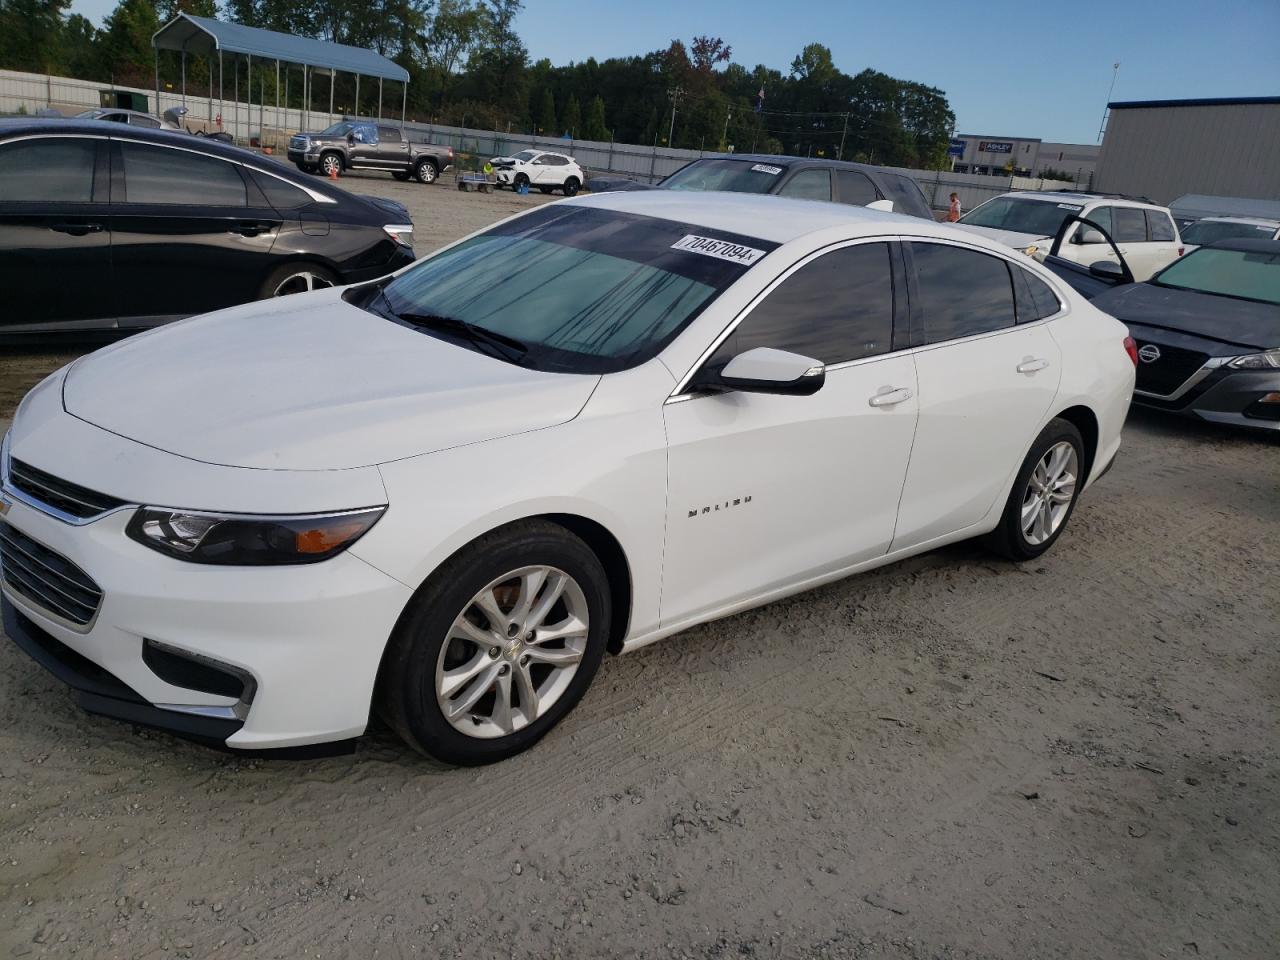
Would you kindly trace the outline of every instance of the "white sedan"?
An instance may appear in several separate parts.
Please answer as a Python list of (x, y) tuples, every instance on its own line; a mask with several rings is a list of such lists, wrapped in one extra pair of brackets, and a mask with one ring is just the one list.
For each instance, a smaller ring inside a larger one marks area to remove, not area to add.
[(6, 633), (67, 683), (87, 709), (237, 748), (291, 747), (354, 739), (378, 710), (412, 747), (448, 763), (489, 763), (527, 748), (555, 726), (584, 694), (606, 652), (625, 653), (694, 625), (956, 541), (979, 536), (1012, 560), (1036, 558), (1060, 538), (1080, 494), (1112, 464), (1134, 384), (1133, 347), (1122, 324), (1095, 309), (1040, 265), (1007, 247), (939, 225), (856, 207), (751, 195), (620, 192), (539, 207), (450, 246), (385, 281), (256, 303), (177, 323), (100, 350), (51, 375), (24, 399), (4, 445), (0, 536)]

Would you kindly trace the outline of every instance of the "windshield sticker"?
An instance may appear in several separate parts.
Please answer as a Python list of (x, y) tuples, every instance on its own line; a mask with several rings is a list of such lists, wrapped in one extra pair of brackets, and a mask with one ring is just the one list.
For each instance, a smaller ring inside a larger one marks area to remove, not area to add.
[(695, 235), (686, 235), (672, 245), (671, 249), (686, 251), (712, 257), (750, 267), (759, 259), (764, 256), (766, 251), (740, 245), (723, 240)]
[(751, 169), (754, 172), (761, 172), (775, 177), (781, 173), (783, 168), (766, 164), (758, 163), (752, 166)]
[(1056, 205), (1058, 208), (1074, 212), (1078, 212), (1082, 209), (1082, 205), (1077, 205), (1060, 203)]

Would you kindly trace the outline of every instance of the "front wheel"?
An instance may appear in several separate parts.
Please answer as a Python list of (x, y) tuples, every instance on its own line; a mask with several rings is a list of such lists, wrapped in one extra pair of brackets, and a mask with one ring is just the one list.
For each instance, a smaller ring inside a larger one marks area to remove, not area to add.
[(326, 153), (320, 158), (319, 168), (320, 172), (326, 177), (333, 177), (341, 174), (343, 170), (343, 162), (341, 156), (336, 153)]
[(431, 160), (419, 160), (414, 169), (414, 176), (420, 183), (429, 184), (433, 182), (437, 179), (438, 173), (436, 166)]
[(401, 616), (385, 656), (379, 679), (379, 711), (413, 749), (447, 764), (474, 765), (499, 761), (529, 748), (567, 715), (586, 692), (603, 657), (611, 613), (608, 581), (599, 560), (583, 541), (559, 526), (545, 521), (520, 521), (484, 536), (459, 552), (427, 580)]
[(1083, 487), (1084, 444), (1079, 430), (1067, 420), (1054, 419), (1044, 429), (1032, 445), (1016, 477), (999, 524), (989, 537), (989, 544), (994, 550), (1015, 561), (1034, 559), (1048, 550), (1062, 533)]

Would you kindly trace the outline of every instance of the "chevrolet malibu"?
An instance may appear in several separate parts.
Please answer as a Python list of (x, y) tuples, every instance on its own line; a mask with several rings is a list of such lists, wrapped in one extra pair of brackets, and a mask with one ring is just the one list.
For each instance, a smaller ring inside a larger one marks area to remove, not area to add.
[(4, 444), (1, 546), (6, 633), (72, 687), (86, 709), (238, 749), (302, 747), (358, 737), (375, 710), (414, 748), (445, 763), (486, 764), (528, 748), (561, 720), (584, 695), (606, 653), (628, 652), (697, 624), (959, 540), (980, 537), (1014, 561), (1038, 557), (1060, 538), (1080, 495), (1113, 463), (1135, 378), (1127, 331), (1032, 260), (986, 239), (881, 211), (768, 197), (657, 191), (578, 198), (538, 208), (474, 235), (382, 281), (234, 308), (139, 335), (62, 368), (25, 397)]

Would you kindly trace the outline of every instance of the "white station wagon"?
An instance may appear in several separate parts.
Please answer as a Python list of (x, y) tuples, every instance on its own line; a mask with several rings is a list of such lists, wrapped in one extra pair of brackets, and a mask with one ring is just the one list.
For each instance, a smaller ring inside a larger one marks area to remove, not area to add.
[(535, 743), (583, 697), (605, 654), (631, 651), (691, 626), (952, 542), (980, 536), (1015, 561), (1039, 556), (1060, 537), (1080, 494), (1112, 464), (1134, 384), (1133, 347), (1122, 324), (1092, 307), (1040, 265), (1004, 246), (917, 219), (855, 207), (765, 197), (656, 191), (603, 194), (539, 207), (458, 242), (384, 281), (237, 307), (147, 332), (71, 363), (25, 397), (3, 447), (3, 594), (7, 634), (71, 686), (87, 709), (237, 748), (294, 747), (356, 738), (377, 710), (417, 750), (449, 763), (498, 761)]

